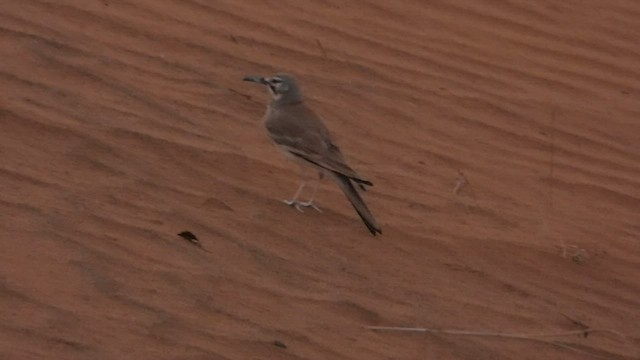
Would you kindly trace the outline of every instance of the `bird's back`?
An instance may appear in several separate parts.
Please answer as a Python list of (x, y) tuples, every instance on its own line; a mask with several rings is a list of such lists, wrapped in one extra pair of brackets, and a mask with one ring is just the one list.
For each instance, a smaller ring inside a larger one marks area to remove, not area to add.
[(264, 119), (264, 124), (274, 142), (296, 155), (302, 157), (306, 160), (326, 169), (339, 173), (360, 182), (369, 183), (368, 181), (361, 178), (346, 162), (339, 148), (334, 142), (330, 132), (318, 115), (302, 102), (294, 104), (270, 104)]

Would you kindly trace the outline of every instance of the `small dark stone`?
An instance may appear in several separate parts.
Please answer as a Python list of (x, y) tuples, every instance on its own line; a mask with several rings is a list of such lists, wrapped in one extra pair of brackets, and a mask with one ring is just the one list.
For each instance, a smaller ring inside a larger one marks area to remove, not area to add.
[(178, 235), (194, 244), (194, 245), (201, 246), (200, 242), (197, 238), (192, 232), (188, 231), (183, 231), (179, 233), (178, 234)]
[(281, 348), (285, 349), (287, 348), (286, 344), (280, 341), (276, 340), (273, 342), (273, 346), (274, 345)]

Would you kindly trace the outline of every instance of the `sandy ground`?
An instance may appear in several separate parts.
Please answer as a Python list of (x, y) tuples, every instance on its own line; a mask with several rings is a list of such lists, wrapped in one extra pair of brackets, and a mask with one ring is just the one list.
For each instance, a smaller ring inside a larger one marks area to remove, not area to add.
[[(0, 7), (0, 359), (637, 359), (640, 354), (640, 4), (635, 0), (486, 0), (382, 1), (94, 0), (1, 1)], [(260, 122), (267, 99), (266, 90), (240, 80), (246, 74), (266, 74), (284, 70), (299, 76), (310, 105), (324, 117), (352, 166), (376, 185), (363, 195), (385, 232), (372, 238), (335, 184), (323, 182), (317, 199), (324, 212), (299, 213), (278, 201), (292, 195), (299, 182), (298, 169), (272, 146)], [(529, 334), (571, 331), (588, 327), (616, 330), (626, 338), (607, 333), (550, 337), (556, 344), (514, 339), (369, 331), (366, 325), (423, 327)], [(186, 229), (197, 235), (204, 249), (198, 248), (175, 234)]]

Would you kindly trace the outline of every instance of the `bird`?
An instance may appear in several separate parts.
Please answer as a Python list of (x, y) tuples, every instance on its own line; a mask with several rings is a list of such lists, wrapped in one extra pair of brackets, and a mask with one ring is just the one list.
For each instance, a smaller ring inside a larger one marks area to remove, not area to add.
[(268, 134), (275, 144), (289, 157), (304, 167), (315, 169), (318, 175), (311, 197), (308, 201), (303, 202), (298, 199), (307, 182), (305, 178), (291, 199), (282, 201), (302, 212), (302, 208), (310, 207), (316, 210), (321, 211), (313, 202), (317, 191), (319, 181), (326, 177), (333, 179), (339, 186), (356, 211), (371, 234), (375, 236), (382, 233), (381, 229), (376, 220), (359, 193), (354, 184), (364, 190), (366, 186), (373, 186), (372, 182), (362, 177), (348, 165), (342, 153), (322, 119), (305, 103), (301, 88), (294, 76), (286, 73), (277, 73), (271, 76), (246, 76), (242, 80), (260, 84), (266, 86), (271, 97), (263, 121)]

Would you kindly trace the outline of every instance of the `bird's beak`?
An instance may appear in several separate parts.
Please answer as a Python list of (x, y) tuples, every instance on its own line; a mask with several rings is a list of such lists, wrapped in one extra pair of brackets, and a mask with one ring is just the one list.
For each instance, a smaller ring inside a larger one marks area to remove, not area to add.
[(247, 76), (243, 78), (243, 81), (256, 82), (254, 83), (265, 84), (266, 86), (267, 82), (266, 79), (264, 77), (256, 76)]

